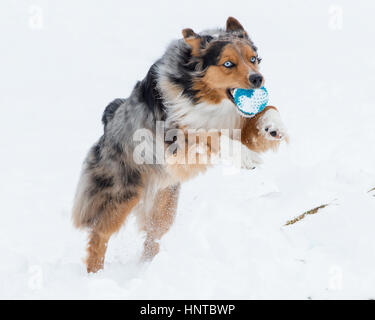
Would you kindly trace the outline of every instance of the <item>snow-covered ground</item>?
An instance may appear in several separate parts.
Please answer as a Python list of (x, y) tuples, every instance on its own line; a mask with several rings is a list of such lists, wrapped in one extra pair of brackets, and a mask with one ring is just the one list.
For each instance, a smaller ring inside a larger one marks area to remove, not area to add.
[[(2, 121), (0, 128), (1, 200), (2, 204), (0, 228), (0, 298), (159, 298), (229, 298), (252, 299), (281, 298), (292, 299), (375, 298), (375, 193), (367, 193), (375, 184), (375, 47), (373, 43), (375, 4), (371, 1), (348, 2), (340, 1), (148, 1), (17, 1), (3, 0), (0, 4), (0, 102)], [(139, 261), (143, 236), (137, 230), (134, 217), (130, 217), (127, 224), (110, 242), (104, 271), (87, 276), (83, 262), (86, 234), (72, 228), (70, 217), (72, 201), (82, 161), (88, 149), (102, 132), (100, 118), (105, 105), (115, 97), (127, 97), (136, 80), (142, 79), (150, 66), (162, 53), (170, 40), (180, 36), (181, 29), (188, 27), (198, 30), (223, 25), (228, 15), (236, 16), (248, 30), (263, 56), (262, 68), (273, 104), (279, 107), (291, 137), (290, 146), (283, 145), (279, 152), (264, 155), (264, 165), (259, 170), (234, 172), (228, 167), (217, 167), (183, 185), (175, 224), (161, 242), (161, 253), (151, 262), (143, 265)], [(325, 202), (332, 205), (292, 225), (284, 226), (285, 222)]]

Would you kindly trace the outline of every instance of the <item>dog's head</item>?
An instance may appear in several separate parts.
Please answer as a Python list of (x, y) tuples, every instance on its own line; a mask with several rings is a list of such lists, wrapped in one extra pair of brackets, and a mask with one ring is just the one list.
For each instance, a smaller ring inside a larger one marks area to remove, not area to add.
[(191, 29), (184, 29), (182, 32), (184, 41), (189, 49), (189, 58), (186, 65), (191, 71), (191, 78), (189, 82), (190, 87), (187, 91), (195, 102), (205, 102), (211, 104), (219, 104), (224, 98), (233, 101), (232, 91), (236, 88), (243, 88), (248, 89), (261, 87), (264, 83), (264, 79), (258, 68), (261, 60), (258, 56), (256, 48), (241, 24), (234, 17), (229, 17), (227, 21), (225, 30), (217, 30), (205, 32), (198, 34)]

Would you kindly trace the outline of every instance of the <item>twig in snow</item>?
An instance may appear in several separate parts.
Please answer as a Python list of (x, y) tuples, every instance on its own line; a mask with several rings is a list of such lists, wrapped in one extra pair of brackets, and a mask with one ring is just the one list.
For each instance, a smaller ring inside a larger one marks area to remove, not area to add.
[(310, 215), (315, 214), (320, 210), (326, 207), (331, 204), (324, 204), (317, 207), (307, 211), (295, 218), (286, 222), (285, 226), (293, 224), (305, 218), (306, 215)]

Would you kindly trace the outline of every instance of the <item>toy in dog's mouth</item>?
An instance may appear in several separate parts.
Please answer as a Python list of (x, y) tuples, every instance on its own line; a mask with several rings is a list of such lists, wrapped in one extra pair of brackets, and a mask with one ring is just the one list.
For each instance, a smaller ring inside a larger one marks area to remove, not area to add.
[(239, 88), (227, 89), (227, 94), (230, 100), (235, 104), (236, 108), (241, 115), (245, 117), (252, 117), (264, 110), (268, 103), (268, 93), (265, 87), (262, 87), (258, 89), (245, 89)]

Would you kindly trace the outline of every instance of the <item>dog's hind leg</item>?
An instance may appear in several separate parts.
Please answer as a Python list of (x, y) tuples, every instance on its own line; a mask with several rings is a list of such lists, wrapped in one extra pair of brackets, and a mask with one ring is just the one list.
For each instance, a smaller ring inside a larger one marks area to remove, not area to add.
[(118, 199), (114, 199), (108, 195), (106, 199), (101, 201), (101, 211), (100, 215), (90, 229), (87, 251), (88, 255), (86, 260), (87, 272), (96, 272), (103, 268), (105, 253), (107, 248), (107, 244), (112, 234), (118, 231), (131, 211), (138, 202), (139, 200), (139, 192), (133, 193), (126, 200), (120, 201)]
[(174, 221), (180, 188), (180, 183), (160, 190), (157, 193), (154, 198), (151, 212), (148, 212), (144, 227), (146, 234), (146, 239), (144, 245), (143, 260), (147, 260), (153, 258), (159, 251), (159, 243), (157, 242), (169, 229)]
[(89, 273), (93, 272), (94, 273), (103, 268), (104, 264), (104, 258), (107, 246), (108, 241), (110, 237), (110, 233), (105, 233), (94, 230), (89, 233), (89, 240), (87, 250), (88, 255), (86, 261), (87, 272)]
[(107, 243), (111, 235), (119, 230), (134, 207), (138, 203), (144, 188), (140, 168), (134, 166), (130, 161), (126, 162), (125, 156), (115, 148), (104, 145), (104, 138), (102, 137), (97, 144), (92, 147), (85, 161), (78, 186), (74, 202), (72, 218), (75, 226), (81, 229), (87, 229), (89, 232), (89, 240), (87, 250), (88, 255), (86, 260), (87, 272), (96, 272), (103, 267)]

